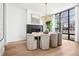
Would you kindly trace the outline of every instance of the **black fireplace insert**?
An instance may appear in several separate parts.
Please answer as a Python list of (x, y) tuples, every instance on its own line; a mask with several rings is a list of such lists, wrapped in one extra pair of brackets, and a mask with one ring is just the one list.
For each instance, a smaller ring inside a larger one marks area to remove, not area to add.
[(38, 32), (43, 32), (43, 25), (34, 25), (28, 24), (26, 25), (27, 31), (27, 33)]

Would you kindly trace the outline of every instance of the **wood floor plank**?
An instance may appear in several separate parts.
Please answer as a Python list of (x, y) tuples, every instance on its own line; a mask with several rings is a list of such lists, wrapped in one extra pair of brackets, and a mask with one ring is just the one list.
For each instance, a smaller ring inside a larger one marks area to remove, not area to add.
[(63, 40), (62, 44), (63, 45), (56, 48), (50, 48), (47, 50), (37, 49), (32, 51), (28, 51), (26, 45), (26, 41), (21, 41), (10, 43), (7, 45), (5, 51), (4, 56), (79, 56), (79, 44), (72, 41), (67, 40)]

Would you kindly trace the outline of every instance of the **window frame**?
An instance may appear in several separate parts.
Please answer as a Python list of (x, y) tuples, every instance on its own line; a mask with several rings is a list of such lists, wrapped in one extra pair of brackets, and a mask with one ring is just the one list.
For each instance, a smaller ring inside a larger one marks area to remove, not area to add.
[[(70, 40), (70, 35), (76, 35), (74, 33), (70, 33), (70, 16), (75, 16), (75, 14), (73, 15), (74, 14), (70, 15), (70, 11), (73, 9), (75, 9), (75, 7), (73, 8), (71, 8), (67, 10), (63, 11), (59, 13), (54, 14), (56, 15), (59, 14), (59, 32), (62, 32), (62, 34), (68, 34), (68, 40)], [(65, 12), (68, 11), (68, 15), (64, 17), (68, 17), (68, 33), (63, 33), (61, 29), (61, 18), (64, 18), (60, 16), (63, 14), (61, 13)]]

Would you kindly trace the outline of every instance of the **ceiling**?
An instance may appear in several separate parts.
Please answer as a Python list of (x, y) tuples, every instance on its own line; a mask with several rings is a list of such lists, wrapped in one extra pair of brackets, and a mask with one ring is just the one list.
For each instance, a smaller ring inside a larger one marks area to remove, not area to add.
[[(47, 12), (48, 14), (52, 14), (65, 10), (74, 6), (79, 5), (76, 3), (48, 3), (47, 6)], [(39, 12), (43, 14), (45, 14), (45, 4), (43, 3), (11, 3), (12, 5), (22, 8), (26, 9), (30, 9), (34, 11)]]

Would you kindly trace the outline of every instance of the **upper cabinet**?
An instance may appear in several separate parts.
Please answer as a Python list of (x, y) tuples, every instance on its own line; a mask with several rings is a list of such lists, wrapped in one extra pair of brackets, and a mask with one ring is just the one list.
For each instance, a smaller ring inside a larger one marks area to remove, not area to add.
[(38, 12), (30, 10), (27, 10), (27, 24), (39, 25), (43, 25), (43, 23), (41, 19), (42, 14), (41, 14)]
[(36, 25), (40, 24), (40, 15), (35, 14), (31, 14), (31, 24), (38, 24)]

